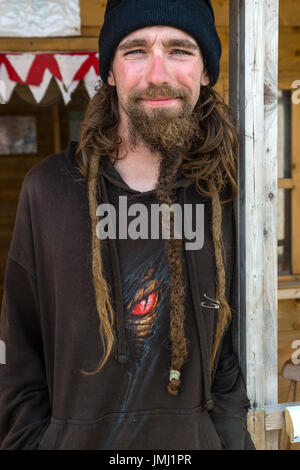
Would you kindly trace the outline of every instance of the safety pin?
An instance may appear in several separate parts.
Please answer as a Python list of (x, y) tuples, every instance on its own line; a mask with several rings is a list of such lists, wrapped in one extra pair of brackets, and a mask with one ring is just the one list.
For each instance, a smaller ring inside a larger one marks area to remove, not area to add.
[(218, 309), (220, 306), (220, 301), (213, 299), (209, 297), (205, 294), (204, 293), (204, 297), (213, 302), (215, 304), (213, 305), (206, 305), (205, 302), (200, 302), (201, 306), (208, 308), (214, 308)]

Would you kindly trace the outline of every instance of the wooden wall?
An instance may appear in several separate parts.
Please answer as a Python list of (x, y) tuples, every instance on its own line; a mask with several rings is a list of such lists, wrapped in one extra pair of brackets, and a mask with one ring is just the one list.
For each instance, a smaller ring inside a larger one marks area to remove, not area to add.
[[(69, 140), (69, 111), (73, 110), (80, 111), (85, 109), (88, 102), (88, 96), (83, 85), (81, 83), (74, 93), (71, 101), (66, 107), (59, 92), (58, 94), (59, 99), (55, 104), (47, 106), (38, 106), (34, 104), (28, 104), (21, 99), (15, 90), (9, 103), (5, 105), (0, 105), (0, 116), (34, 116), (36, 121), (37, 131), (37, 140), (38, 154), (21, 154), (0, 155), (0, 300), (2, 299), (5, 265), (13, 228), (20, 189), (25, 175), (31, 167), (50, 154), (55, 153), (63, 149), (67, 148)], [(54, 86), (59, 90), (53, 82)]]
[(14, 155), (0, 155), (0, 296), (2, 297), (3, 283), (5, 264), (13, 227), (14, 223), (19, 193), (24, 176), (31, 167), (53, 151), (53, 128), (51, 119), (52, 113), (51, 108), (34, 106), (31, 106), (24, 103), (20, 104), (18, 100), (14, 100), (8, 105), (0, 105), (0, 116), (34, 116), (37, 124), (37, 132), (38, 154)]

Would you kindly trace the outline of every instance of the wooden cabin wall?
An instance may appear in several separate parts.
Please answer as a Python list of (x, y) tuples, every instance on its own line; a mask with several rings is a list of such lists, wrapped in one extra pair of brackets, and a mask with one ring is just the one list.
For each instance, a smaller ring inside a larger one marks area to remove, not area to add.
[[(6, 258), (14, 222), (16, 207), (23, 178), (32, 165), (55, 151), (53, 128), (53, 109), (44, 107), (14, 104), (0, 105), (0, 115), (35, 115), (37, 124), (38, 136), (38, 154), (22, 156), (14, 155), (0, 156), (0, 201), (1, 206), (0, 217), (0, 299), (2, 298), (3, 280)], [(78, 37), (52, 38), (0, 38), (0, 51), (68, 51), (97, 50), (99, 29), (103, 21), (106, 0), (81, 0), (82, 35)], [(294, 80), (300, 80), (300, 0), (280, 0), (279, 64), (279, 89), (290, 89)], [(290, 358), (293, 351), (291, 347), (294, 340), (300, 340), (300, 305), (294, 300), (280, 300), (279, 304), (278, 321), (278, 364), (279, 384), (278, 401), (282, 402), (286, 401), (288, 390), (289, 382), (281, 377), (281, 372), (284, 362)], [(221, 73), (217, 88), (228, 101), (229, 79), (229, 0), (212, 0), (215, 11), (216, 22), (223, 46), (223, 53), (221, 63)], [(72, 102), (67, 108), (61, 100), (59, 107), (60, 137), (60, 145), (63, 149), (68, 142), (67, 127), (67, 111), (73, 107)], [(73, 109), (84, 109), (85, 103), (80, 104), (79, 98)], [(297, 400), (300, 401), (300, 385), (297, 392)], [(296, 444), (291, 448), (297, 448)]]
[(34, 116), (36, 121), (37, 129), (37, 139), (38, 153), (22, 155), (18, 154), (0, 155), (0, 255), (0, 298), (2, 298), (4, 274), (6, 259), (14, 223), (20, 188), (25, 175), (31, 167), (40, 161), (44, 157), (53, 152), (53, 130), (51, 118), (51, 108), (26, 105), (27, 104), (19, 105), (10, 104), (8, 105), (0, 105), (0, 116)]
[(67, 148), (69, 141), (69, 111), (84, 111), (88, 102), (88, 96), (83, 85), (81, 83), (73, 94), (71, 102), (66, 106), (63, 101), (59, 93), (59, 101), (51, 106), (38, 106), (34, 104), (27, 104), (20, 99), (15, 90), (9, 103), (5, 105), (0, 105), (0, 116), (34, 116), (37, 130), (37, 154), (18, 154), (0, 155), (0, 299), (2, 299), (5, 267), (8, 251), (13, 229), (20, 190), (24, 177), (31, 167), (49, 155), (56, 153)]

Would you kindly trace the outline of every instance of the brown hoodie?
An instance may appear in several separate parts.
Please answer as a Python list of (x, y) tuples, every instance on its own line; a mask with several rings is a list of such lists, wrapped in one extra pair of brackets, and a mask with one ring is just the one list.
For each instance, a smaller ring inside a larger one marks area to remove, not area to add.
[[(210, 231), (211, 205), (199, 196), (190, 180), (178, 177), (176, 184), (177, 199), (180, 203), (205, 204), (204, 243), (202, 249), (183, 251), (183, 270), (186, 283), (186, 335), (188, 339), (189, 358), (182, 368), (182, 384), (177, 398), (167, 392), (170, 358), (168, 296), (169, 288), (169, 275), (163, 240), (121, 239), (103, 241), (101, 250), (106, 278), (111, 288), (115, 317), (117, 348), (101, 372), (94, 375), (83, 375), (80, 371), (92, 371), (97, 368), (102, 352), (91, 265), (91, 231), (86, 182), (81, 180), (74, 158), (76, 143), (72, 142), (67, 152), (50, 156), (30, 170), (23, 183), (12, 240), (7, 261), (1, 316), (1, 339), (6, 343), (6, 364), (0, 365), (0, 449), (173, 449), (254, 449), (246, 428), (245, 414), (250, 405), (237, 359), (233, 353), (230, 329), (225, 335), (217, 356), (211, 388), (208, 379), (209, 358), (212, 346), (217, 310), (208, 299), (215, 299), (215, 273), (214, 254)], [(104, 161), (100, 177), (105, 201), (114, 205), (117, 215), (119, 196), (127, 196), (128, 206), (141, 202), (149, 208), (155, 200), (154, 191), (140, 193), (129, 188), (109, 161)], [(235, 249), (234, 224), (232, 204), (226, 204), (223, 215), (223, 233), (226, 256), (227, 297), (229, 301)]]

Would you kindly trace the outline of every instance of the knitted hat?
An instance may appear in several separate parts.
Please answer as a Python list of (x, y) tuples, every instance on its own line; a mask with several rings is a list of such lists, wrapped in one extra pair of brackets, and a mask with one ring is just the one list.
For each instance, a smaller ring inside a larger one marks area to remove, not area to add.
[(182, 30), (191, 35), (197, 41), (205, 60), (212, 86), (216, 83), (219, 75), (219, 64), (222, 50), (220, 40), (215, 27), (215, 21), (213, 9), (210, 0), (108, 0), (105, 14), (104, 23), (99, 36), (99, 70), (102, 81), (106, 84), (111, 60), (118, 45), (123, 38), (134, 31), (149, 26), (155, 26), (160, 25), (171, 26)]

